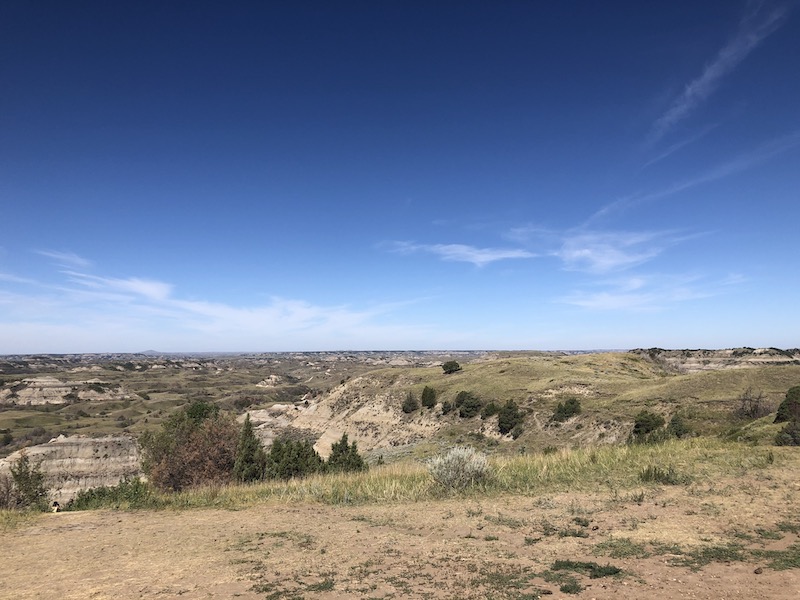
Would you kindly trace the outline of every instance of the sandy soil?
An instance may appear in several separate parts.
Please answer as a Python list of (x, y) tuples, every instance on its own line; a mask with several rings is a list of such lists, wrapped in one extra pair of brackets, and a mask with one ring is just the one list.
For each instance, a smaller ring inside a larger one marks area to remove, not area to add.
[[(795, 600), (800, 597), (800, 486), (795, 473), (772, 474), (703, 485), (665, 486), (618, 493), (599, 489), (595, 493), (529, 497), (518, 496), (405, 504), (336, 507), (308, 504), (293, 506), (270, 504), (239, 510), (145, 511), (125, 512), (103, 511), (49, 514), (3, 534), (0, 546), (0, 599), (259, 598), (453, 598), (560, 598), (601, 599), (684, 598), (707, 599), (760, 598)], [(555, 560), (592, 561), (622, 568), (620, 575), (592, 579), (585, 573), (570, 573), (583, 589), (575, 595), (561, 592)], [(778, 564), (779, 557), (796, 561)]]

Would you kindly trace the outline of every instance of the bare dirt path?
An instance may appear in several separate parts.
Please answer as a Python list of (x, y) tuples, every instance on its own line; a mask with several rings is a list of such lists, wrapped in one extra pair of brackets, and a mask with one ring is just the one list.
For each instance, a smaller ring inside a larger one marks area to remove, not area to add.
[[(287, 505), (267, 504), (242, 510), (140, 511), (130, 512), (96, 511), (42, 515), (33, 522), (3, 533), (0, 545), (0, 599), (242, 598), (246, 599), (421, 598), (558, 598), (601, 599), (683, 598), (706, 599), (762, 598), (796, 600), (800, 595), (800, 487), (793, 472), (690, 486), (664, 486), (623, 493), (601, 490), (591, 493), (527, 497), (517, 496), (404, 504), (336, 507), (312, 504)], [(621, 574), (592, 578), (580, 562), (621, 568)], [(554, 568), (558, 560), (579, 561), (566, 571)], [(577, 593), (567, 594), (559, 589), (571, 579)]]

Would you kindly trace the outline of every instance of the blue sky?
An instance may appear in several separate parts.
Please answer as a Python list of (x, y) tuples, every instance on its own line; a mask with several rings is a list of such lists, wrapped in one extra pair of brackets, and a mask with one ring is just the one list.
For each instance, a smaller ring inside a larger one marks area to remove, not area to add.
[(448, 2), (3, 2), (0, 7), (0, 353), (167, 351), (267, 351), (356, 349), (576, 349), (662, 347), (800, 346), (800, 265), (797, 241), (800, 193), (800, 9), (795, 1), (725, 2)]

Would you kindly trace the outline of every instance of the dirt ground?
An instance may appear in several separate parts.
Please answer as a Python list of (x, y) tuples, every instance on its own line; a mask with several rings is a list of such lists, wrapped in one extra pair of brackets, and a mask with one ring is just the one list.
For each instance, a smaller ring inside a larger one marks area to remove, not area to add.
[[(241, 510), (198, 509), (189, 511), (89, 511), (42, 515), (31, 522), (2, 533), (0, 548), (0, 599), (110, 599), (165, 598), (207, 599), (460, 598), (704, 599), (761, 598), (795, 600), (800, 597), (800, 484), (796, 473), (774, 472), (708, 484), (650, 487), (624, 492), (602, 489), (588, 493), (448, 500), (411, 504), (344, 506), (266, 504)], [(594, 578), (582, 562), (616, 566), (622, 572)], [(566, 570), (557, 568), (560, 561), (579, 561)], [(571, 583), (573, 594), (559, 589)]]

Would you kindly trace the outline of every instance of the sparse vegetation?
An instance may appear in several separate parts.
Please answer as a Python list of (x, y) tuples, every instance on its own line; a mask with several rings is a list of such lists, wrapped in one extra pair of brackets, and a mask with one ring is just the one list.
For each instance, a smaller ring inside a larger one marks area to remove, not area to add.
[(580, 401), (576, 398), (570, 398), (563, 402), (559, 402), (555, 411), (550, 420), (556, 423), (562, 423), (575, 416), (581, 413), (582, 409)]
[(413, 392), (409, 390), (402, 405), (402, 411), (407, 414), (412, 413), (419, 410), (420, 406), (419, 402)]
[(454, 447), (445, 454), (431, 459), (428, 463), (428, 469), (435, 482), (442, 488), (448, 491), (460, 491), (471, 487), (487, 484), (491, 476), (491, 470), (486, 455), (467, 447)]

